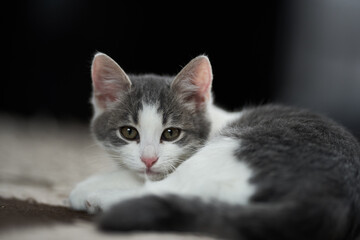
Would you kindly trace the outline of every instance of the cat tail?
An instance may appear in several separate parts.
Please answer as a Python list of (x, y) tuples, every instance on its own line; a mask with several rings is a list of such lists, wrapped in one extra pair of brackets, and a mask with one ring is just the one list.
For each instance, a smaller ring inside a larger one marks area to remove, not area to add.
[(123, 232), (134, 231), (150, 231), (194, 233), (227, 239), (250, 240), (270, 239), (283, 240), (304, 240), (319, 239), (323, 240), (352, 239), (354, 234), (349, 226), (354, 224), (355, 214), (350, 205), (339, 206), (338, 201), (327, 200), (316, 204), (304, 202), (299, 203), (265, 204), (231, 205), (218, 202), (204, 202), (198, 199), (189, 199), (174, 195), (156, 196), (149, 195), (145, 197), (130, 200), (117, 204), (103, 215), (100, 219), (99, 228), (104, 231), (119, 231)]

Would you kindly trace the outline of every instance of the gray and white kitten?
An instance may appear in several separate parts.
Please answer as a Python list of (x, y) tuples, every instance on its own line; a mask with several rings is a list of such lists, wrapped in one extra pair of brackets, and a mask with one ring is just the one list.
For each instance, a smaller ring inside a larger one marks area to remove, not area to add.
[(116, 231), (154, 231), (191, 232), (229, 239), (354, 239), (359, 235), (360, 193), (360, 146), (356, 139), (341, 126), (322, 116), (305, 110), (273, 105), (248, 108), (236, 113), (229, 113), (213, 105), (211, 92), (212, 72), (210, 62), (206, 56), (199, 56), (189, 63), (174, 77), (151, 75), (128, 76), (108, 55), (97, 53), (94, 58), (92, 68), (94, 117), (92, 121), (92, 130), (97, 140), (121, 167), (117, 170), (106, 174), (94, 176), (77, 185), (70, 195), (70, 203), (74, 209), (92, 212), (104, 210), (100, 225), (101, 229)]

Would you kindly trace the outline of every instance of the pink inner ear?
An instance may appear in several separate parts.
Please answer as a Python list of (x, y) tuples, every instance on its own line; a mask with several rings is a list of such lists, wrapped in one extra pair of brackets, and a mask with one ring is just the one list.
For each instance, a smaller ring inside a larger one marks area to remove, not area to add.
[(95, 61), (93, 62), (92, 71), (92, 76), (94, 91), (94, 96), (99, 106), (99, 107), (106, 108), (106, 104), (109, 102), (113, 102), (117, 100), (116, 99), (114, 91), (116, 89), (114, 83), (112, 83), (106, 79), (111, 73), (104, 65), (104, 64), (99, 61)]
[(106, 108), (107, 103), (111, 102), (115, 102), (117, 99), (116, 95), (113, 90), (114, 89), (116, 89), (116, 85), (114, 84), (107, 84), (107, 86), (105, 87), (97, 82), (94, 81), (94, 96), (95, 96), (100, 107), (105, 108)]
[(212, 80), (212, 71), (210, 63), (208, 59), (204, 57), (200, 57), (202, 58), (196, 59), (200, 62), (196, 62), (194, 68), (194, 77), (192, 80), (193, 84), (197, 86), (198, 87), (197, 96), (197, 100), (201, 102), (204, 102), (210, 99)]
[(111, 58), (104, 54), (97, 54), (93, 60), (92, 71), (92, 76), (94, 92), (94, 96), (98, 107), (105, 109), (109, 103), (117, 101), (118, 94), (125, 90), (128, 90), (131, 84), (131, 83), (124, 71), (118, 66), (116, 62), (111, 59)]
[(206, 56), (199, 56), (190, 61), (180, 72), (175, 78), (172, 84), (172, 88), (187, 102), (194, 103), (197, 108), (204, 106), (204, 103), (208, 102), (211, 98), (212, 72), (211, 66), (210, 62)]
[(211, 86), (212, 80), (212, 76), (211, 69), (209, 69), (209, 66), (201, 66), (198, 70), (197, 76), (196, 79), (197, 82), (195, 84), (199, 87), (198, 91), (199, 95), (203, 96), (206, 98), (203, 100), (206, 100), (210, 98)]

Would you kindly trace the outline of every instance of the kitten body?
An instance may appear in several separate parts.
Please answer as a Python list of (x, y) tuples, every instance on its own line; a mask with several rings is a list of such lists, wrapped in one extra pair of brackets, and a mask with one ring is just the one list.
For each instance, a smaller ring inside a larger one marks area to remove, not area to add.
[(91, 127), (95, 137), (121, 167), (114, 172), (92, 177), (77, 185), (70, 195), (70, 202), (73, 208), (90, 212), (105, 211), (100, 225), (103, 230), (124, 231), (141, 230), (191, 232), (232, 239), (355, 239), (359, 229), (359, 210), (360, 190), (359, 186), (360, 146), (353, 136), (336, 123), (320, 115), (304, 110), (274, 105), (246, 108), (240, 112), (229, 113), (213, 105), (211, 93), (212, 71), (208, 59), (203, 56), (195, 58), (175, 77), (151, 75), (127, 75), (110, 57), (98, 53), (93, 60), (92, 75), (94, 88), (93, 101), (95, 112)]

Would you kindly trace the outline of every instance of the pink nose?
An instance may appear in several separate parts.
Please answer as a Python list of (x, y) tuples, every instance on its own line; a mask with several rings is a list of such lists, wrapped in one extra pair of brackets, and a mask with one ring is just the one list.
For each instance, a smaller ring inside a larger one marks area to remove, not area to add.
[(158, 158), (159, 157), (141, 157), (141, 161), (145, 164), (148, 169), (149, 169), (157, 162)]

